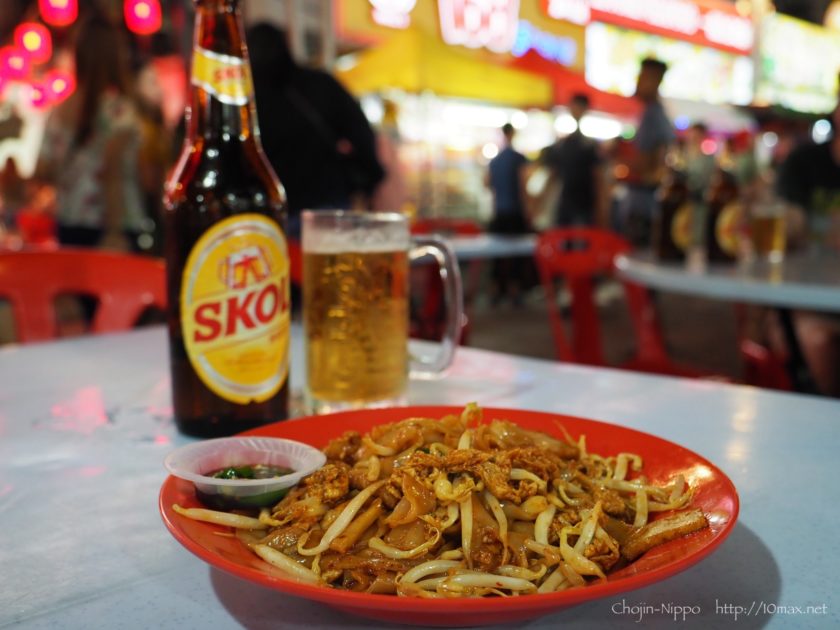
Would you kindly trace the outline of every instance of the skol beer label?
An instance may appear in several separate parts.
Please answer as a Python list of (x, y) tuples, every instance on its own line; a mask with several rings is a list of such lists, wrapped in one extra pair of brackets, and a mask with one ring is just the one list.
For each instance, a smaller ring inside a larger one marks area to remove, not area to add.
[(238, 57), (222, 54), (196, 47), (193, 54), (191, 80), (194, 85), (200, 87), (223, 103), (234, 105), (246, 105), (250, 100), (253, 93), (253, 86), (251, 77), (245, 60)]
[(181, 324), (185, 347), (191, 364), (207, 387), (221, 397), (236, 403), (261, 402), (270, 398), (280, 389), (287, 377), (290, 317), (289, 300), (289, 265), (287, 245), (283, 234), (275, 223), (266, 217), (258, 214), (242, 214), (221, 221), (205, 232), (192, 249), (184, 268), (181, 297)]

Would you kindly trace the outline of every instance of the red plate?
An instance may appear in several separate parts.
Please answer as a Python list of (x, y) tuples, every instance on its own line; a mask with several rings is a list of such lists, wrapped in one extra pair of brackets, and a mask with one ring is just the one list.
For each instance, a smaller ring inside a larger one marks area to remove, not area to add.
[[(610, 575), (606, 582), (550, 594), (538, 594), (504, 598), (425, 599), (358, 593), (298, 583), (264, 562), (235, 539), (214, 534), (226, 528), (190, 520), (173, 512), (172, 503), (187, 507), (199, 506), (191, 483), (169, 476), (163, 484), (160, 495), (160, 509), (165, 525), (177, 540), (193, 553), (210, 564), (244, 579), (287, 593), (327, 604), (338, 609), (365, 617), (394, 622), (430, 626), (468, 626), (487, 625), (536, 617), (591, 600), (611, 596), (652, 584), (688, 568), (714, 551), (733, 530), (739, 510), (739, 500), (735, 487), (727, 476), (704, 458), (680, 446), (654, 436), (623, 427), (595, 421), (532, 411), (484, 408), (484, 419), (508, 419), (526, 428), (539, 430), (560, 437), (560, 424), (574, 437), (585, 433), (589, 451), (606, 456), (624, 452), (633, 452), (643, 456), (645, 474), (654, 482), (665, 482), (678, 473), (684, 474), (695, 493), (692, 505), (702, 509), (711, 523), (709, 528), (655, 548), (627, 567)], [(364, 433), (376, 425), (415, 416), (437, 418), (462, 411), (456, 407), (403, 407), (348, 412), (277, 423), (249, 432), (255, 435), (273, 436), (297, 440), (320, 447), (349, 429)]]

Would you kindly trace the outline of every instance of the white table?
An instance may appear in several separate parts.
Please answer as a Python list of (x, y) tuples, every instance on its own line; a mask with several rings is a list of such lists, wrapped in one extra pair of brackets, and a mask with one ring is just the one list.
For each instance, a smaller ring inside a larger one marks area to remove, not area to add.
[(529, 234), (505, 236), (494, 234), (483, 234), (474, 236), (461, 236), (443, 237), (451, 246), (459, 260), (463, 261), (499, 258), (522, 257), (532, 257), (536, 246), (537, 235)]
[(832, 252), (813, 252), (788, 256), (781, 265), (758, 261), (728, 264), (706, 264), (702, 259), (685, 263), (665, 263), (655, 261), (649, 254), (621, 255), (615, 261), (620, 276), (655, 289), (707, 298), (775, 307), (778, 312), (789, 351), (788, 370), (792, 382), (797, 391), (812, 393), (816, 388), (804, 357), (791, 314), (791, 308), (836, 313), (840, 313), (840, 254)]
[[(0, 627), (113, 629), (342, 628), (368, 628), (381, 626), (244, 582), (207, 566), (182, 548), (165, 530), (157, 511), (157, 494), (166, 475), (161, 462), (169, 451), (192, 440), (176, 433), (170, 414), (165, 331), (158, 329), (0, 350)], [(588, 603), (527, 624), (527, 628), (639, 628), (634, 615), (622, 612), (622, 606), (699, 605), (701, 613), (685, 627), (837, 628), (840, 623), (840, 595), (835, 583), (840, 553), (833, 531), (840, 516), (840, 492), (835, 482), (840, 402), (709, 382), (678, 380), (527, 359), (463, 348), (450, 375), (443, 381), (411, 383), (412, 403), (462, 404), (474, 400), (484, 404), (561, 412), (610, 421), (646, 431), (683, 444), (718, 464), (733, 480), (741, 495), (741, 517), (731, 537), (708, 559), (667, 581), (618, 597)], [(826, 614), (761, 615), (736, 620), (715, 605), (749, 605), (753, 602), (774, 606), (826, 606)], [(295, 330), (292, 387), (300, 387), (300, 338)], [(648, 613), (645, 627), (674, 627), (674, 621), (665, 613)]]
[(781, 264), (775, 265), (760, 261), (738, 264), (701, 264), (662, 263), (642, 255), (625, 255), (617, 257), (616, 266), (623, 277), (656, 289), (716, 299), (783, 307), (831, 312), (840, 312), (840, 255), (825, 253), (794, 255), (790, 256)]

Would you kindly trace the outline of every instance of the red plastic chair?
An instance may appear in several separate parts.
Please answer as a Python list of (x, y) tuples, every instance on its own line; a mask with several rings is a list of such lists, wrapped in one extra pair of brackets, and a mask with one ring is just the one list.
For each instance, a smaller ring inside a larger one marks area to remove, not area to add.
[(60, 249), (55, 251), (26, 251), (0, 254), (0, 298), (10, 300), (18, 341), (27, 342), (53, 339), (58, 336), (58, 325), (55, 309), (55, 300), (59, 295), (80, 294), (96, 298), (97, 305), (90, 331), (96, 333), (129, 330), (149, 307), (165, 308), (166, 302), (165, 266), (161, 260), (126, 254), (112, 253), (95, 250)]
[(776, 389), (786, 391), (793, 391), (793, 385), (789, 374), (785, 366), (785, 359), (781, 357), (762, 344), (749, 339), (743, 339), (740, 343), (740, 351), (743, 367), (743, 377), (746, 384), (758, 387)]
[(290, 268), (289, 273), (291, 282), (299, 287), (302, 285), (303, 279), (303, 261), (302, 248), (300, 242), (296, 241), (288, 241), (287, 247), (290, 263)]
[[(565, 229), (551, 229), (542, 233), (538, 239), (535, 254), (536, 262), (547, 303), (558, 359), (573, 362), (599, 366), (607, 366), (603, 352), (598, 310), (594, 297), (594, 280), (599, 277), (610, 277), (614, 275), (614, 258), (619, 254), (627, 252), (632, 248), (629, 243), (614, 233), (592, 228), (569, 228)], [(618, 367), (646, 372), (687, 377), (712, 376), (690, 368), (677, 365), (668, 357), (654, 306), (646, 289), (634, 283), (622, 281), (624, 288), (637, 345), (635, 357)], [(563, 280), (571, 294), (571, 322), (573, 335), (570, 341), (565, 329), (564, 315), (557, 302), (556, 285), (557, 280)]]
[[(412, 337), (435, 340), (440, 339), (443, 333), (444, 320), (442, 316), (443, 296), (443, 289), (436, 265), (427, 265), (422, 268), (423, 278), (419, 280), (426, 288), (421, 307), (416, 319), (412, 323), (410, 332)], [(472, 220), (439, 217), (437, 218), (424, 218), (414, 221), (411, 226), (411, 234), (418, 236), (434, 235), (443, 237), (452, 236), (477, 236), (483, 233), (481, 226)], [(465, 293), (469, 296), (477, 282), (477, 277), (480, 270), (477, 264), (470, 264), (468, 274), (469, 278), (465, 282)], [(461, 330), (460, 343), (466, 345), (469, 337), (469, 318), (464, 314)], [(465, 299), (465, 304), (470, 300)]]
[(419, 235), (430, 235), (434, 234), (446, 236), (476, 236), (482, 234), (483, 231), (481, 225), (471, 220), (439, 217), (437, 218), (424, 218), (415, 220), (412, 224), (411, 229), (412, 234)]

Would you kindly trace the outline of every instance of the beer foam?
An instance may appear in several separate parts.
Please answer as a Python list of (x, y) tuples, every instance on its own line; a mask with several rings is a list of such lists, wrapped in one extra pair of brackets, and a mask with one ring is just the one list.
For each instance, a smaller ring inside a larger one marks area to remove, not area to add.
[(404, 225), (396, 225), (389, 228), (381, 228), (374, 232), (367, 229), (363, 229), (343, 231), (309, 231), (304, 228), (303, 237), (303, 249), (305, 253), (322, 254), (361, 253), (382, 253), (398, 251), (407, 251), (410, 243), (409, 235)]

